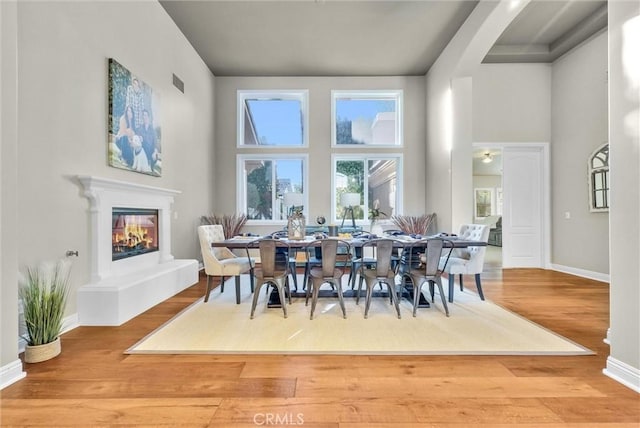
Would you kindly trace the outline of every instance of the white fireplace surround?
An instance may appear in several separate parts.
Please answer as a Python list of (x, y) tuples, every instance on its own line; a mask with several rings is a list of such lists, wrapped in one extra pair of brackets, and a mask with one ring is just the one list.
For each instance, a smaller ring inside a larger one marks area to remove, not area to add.
[[(171, 251), (171, 207), (175, 196), (180, 195), (180, 191), (91, 176), (80, 175), (76, 177), (84, 189), (84, 195), (90, 201), (91, 243), (90, 253), (91, 263), (91, 282), (79, 288), (78, 295), (78, 320), (81, 325), (120, 325), (125, 322), (180, 291), (196, 283), (198, 279), (198, 265), (196, 260), (175, 260)], [(144, 254), (112, 262), (112, 212), (114, 208), (141, 208), (158, 210), (159, 251)]]

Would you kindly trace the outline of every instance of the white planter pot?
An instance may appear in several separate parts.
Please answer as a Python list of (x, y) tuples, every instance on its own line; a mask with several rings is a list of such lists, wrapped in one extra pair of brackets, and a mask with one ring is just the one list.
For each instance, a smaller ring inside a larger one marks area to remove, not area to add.
[(46, 344), (40, 345), (30, 346), (32, 345), (26, 345), (24, 355), (24, 361), (27, 363), (33, 363), (42, 362), (51, 359), (55, 357), (61, 353), (61, 342), (59, 337), (52, 342)]

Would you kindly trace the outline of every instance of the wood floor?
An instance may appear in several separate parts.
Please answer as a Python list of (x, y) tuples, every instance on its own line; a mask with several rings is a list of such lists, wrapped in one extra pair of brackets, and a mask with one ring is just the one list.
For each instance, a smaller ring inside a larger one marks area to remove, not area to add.
[[(293, 356), (269, 355), (126, 355), (122, 352), (204, 293), (204, 280), (120, 327), (79, 327), (62, 336), (63, 354), (48, 362), (26, 365), (27, 377), (1, 391), (1, 426), (143, 426), (224, 427), (289, 426), (350, 428), (515, 426), (520, 427), (640, 427), (640, 395), (601, 374), (609, 351), (603, 342), (609, 323), (608, 285), (555, 272), (533, 269), (493, 270), (483, 276), (486, 297), (595, 351), (597, 355), (583, 356)], [(473, 285), (473, 276), (465, 284)]]

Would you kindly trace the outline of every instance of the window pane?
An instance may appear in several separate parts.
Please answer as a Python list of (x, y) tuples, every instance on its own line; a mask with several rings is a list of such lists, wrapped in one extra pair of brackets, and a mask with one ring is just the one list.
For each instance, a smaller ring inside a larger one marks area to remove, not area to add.
[[(284, 146), (299, 146), (303, 145), (302, 126), (302, 113), (301, 102), (297, 100), (279, 100), (275, 99), (263, 100), (252, 99), (246, 101), (247, 114), (245, 116), (245, 144), (250, 144)], [(247, 130), (251, 130), (249, 142), (246, 138)]]
[(401, 200), (401, 156), (382, 157), (378, 156), (364, 157), (360, 160), (352, 155), (346, 155), (342, 157), (336, 157), (334, 163), (335, 206), (334, 219), (340, 221), (344, 214), (344, 206), (341, 202), (341, 196), (346, 193), (355, 193), (360, 195), (359, 205), (354, 207), (354, 219), (366, 222), (360, 224), (367, 225), (367, 220), (371, 220), (371, 210), (376, 208), (379, 212), (377, 219), (384, 219), (400, 213), (399, 200)]
[(308, 140), (307, 131), (308, 91), (302, 90), (262, 91), (258, 90), (254, 91), (239, 90), (237, 94), (237, 130), (238, 146), (267, 147), (280, 147), (305, 146)]
[(603, 177), (603, 173), (601, 172), (596, 172), (593, 174), (594, 186), (594, 190), (604, 189)]
[(604, 192), (600, 190), (594, 192), (595, 201), (594, 204), (595, 204), (595, 208), (605, 208), (604, 199)]
[(245, 162), (245, 173), (247, 177), (246, 202), (248, 219), (271, 219), (272, 215), (272, 193), (273, 189), (272, 176), (272, 162), (267, 160), (259, 161), (252, 161), (250, 160)]
[(300, 193), (304, 195), (306, 186), (304, 182), (306, 163), (306, 157), (288, 157), (280, 158), (273, 156), (239, 156), (240, 169), (245, 176), (237, 178), (239, 183), (246, 183), (246, 187), (240, 190), (243, 195), (238, 204), (238, 210), (247, 213), (248, 220), (283, 220), (287, 218), (287, 209), (284, 205), (284, 194), (292, 192)]
[[(336, 192), (335, 194), (336, 198), (337, 216), (341, 219), (345, 208), (341, 203), (341, 195), (345, 193), (357, 193), (361, 195), (361, 203), (364, 187), (364, 162), (358, 160), (336, 161), (336, 175), (335, 180)], [(354, 206), (354, 219), (364, 219), (364, 212), (361, 206)]]
[(377, 209), (382, 213), (380, 218), (388, 218), (395, 213), (396, 201), (397, 161), (394, 159), (368, 160), (368, 210)]
[(303, 162), (299, 159), (293, 159), (291, 160), (276, 160), (276, 167), (277, 193), (276, 195), (277, 203), (279, 207), (278, 212), (277, 219), (287, 219), (287, 208), (283, 204), (284, 194), (291, 192), (304, 193), (303, 182)]
[(357, 145), (394, 146), (402, 144), (401, 137), (402, 121), (401, 109), (402, 91), (381, 92), (369, 91), (348, 92), (342, 91), (332, 91), (333, 111), (334, 145)]

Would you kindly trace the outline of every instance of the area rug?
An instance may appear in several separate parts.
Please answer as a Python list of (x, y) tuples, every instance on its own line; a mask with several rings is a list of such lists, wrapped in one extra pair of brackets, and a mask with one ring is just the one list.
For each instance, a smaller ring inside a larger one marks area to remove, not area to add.
[(568, 355), (594, 354), (593, 352), (489, 301), (482, 301), (471, 291), (456, 291), (454, 303), (449, 304), (450, 317), (446, 317), (437, 294), (435, 305), (418, 309), (417, 317), (412, 317), (412, 303), (403, 299), (400, 306), (402, 318), (398, 319), (389, 298), (373, 298), (368, 318), (364, 320), (364, 298), (357, 306), (354, 298), (346, 298), (347, 319), (343, 318), (337, 298), (327, 297), (319, 299), (314, 318), (310, 320), (310, 306), (305, 306), (304, 298), (294, 298), (291, 305), (287, 305), (288, 317), (284, 318), (282, 308), (267, 308), (267, 296), (263, 286), (254, 319), (249, 318), (252, 299), (247, 278), (243, 277), (241, 304), (235, 304), (235, 289), (230, 282), (223, 294), (216, 288), (207, 303), (200, 299), (126, 351), (130, 354), (149, 353), (187, 354), (191, 353), (335, 354), (400, 355)]

